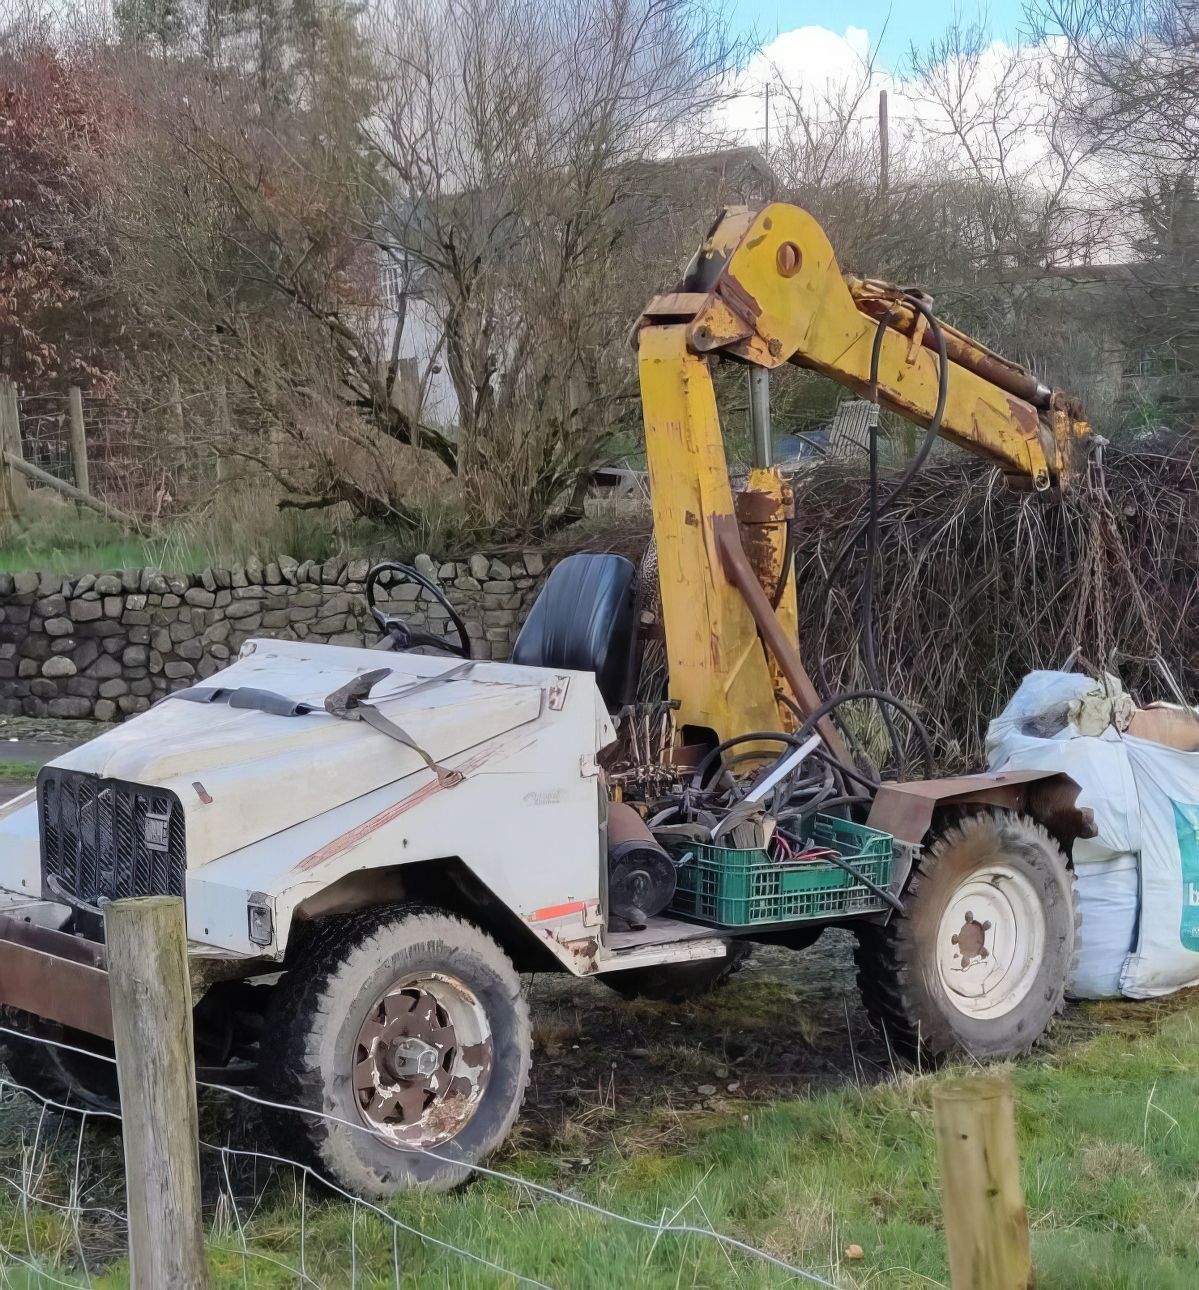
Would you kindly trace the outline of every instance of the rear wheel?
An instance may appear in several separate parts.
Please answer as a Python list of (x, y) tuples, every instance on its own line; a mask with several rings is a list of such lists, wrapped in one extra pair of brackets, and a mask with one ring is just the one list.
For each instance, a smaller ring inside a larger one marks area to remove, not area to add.
[(383, 1196), (414, 1186), (442, 1191), (467, 1179), (470, 1167), (501, 1145), (519, 1112), (528, 1078), (531, 1046), (528, 1013), (513, 966), (498, 945), (474, 926), (439, 910), (412, 906), (329, 920), (305, 946), (304, 962), (286, 973), (270, 1004), (260, 1053), (259, 1082), (263, 1097), (322, 1113), (329, 1118), (279, 1111), (272, 1118), (283, 1150), (293, 1155), (298, 1146), (307, 1163), (356, 1193)]
[(970, 818), (944, 832), (917, 862), (903, 898), (906, 911), (883, 925), (860, 925), (856, 955), (859, 987), (868, 1013), (895, 1049), (908, 1058), (936, 1059), (957, 1051), (983, 1060), (1025, 1053), (1042, 1035), (1062, 1005), (1076, 950), (1076, 911), (1072, 874), (1059, 847), (1041, 826), (1024, 817), (997, 812)]

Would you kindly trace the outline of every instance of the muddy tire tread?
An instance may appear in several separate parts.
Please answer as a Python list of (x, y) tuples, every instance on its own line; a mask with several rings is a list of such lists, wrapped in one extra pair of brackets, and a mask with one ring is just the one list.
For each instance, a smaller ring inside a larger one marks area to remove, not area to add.
[[(859, 992), (869, 1018), (897, 1054), (911, 1061), (935, 1061), (949, 1054), (954, 1046), (947, 1027), (927, 1033), (919, 1019), (919, 1007), (910, 982), (919, 955), (908, 916), (896, 914), (885, 925), (860, 929), (854, 950)], [(1010, 812), (995, 811), (967, 817), (944, 831), (931, 848), (924, 849), (914, 864), (902, 898), (909, 906), (919, 899), (920, 888), (931, 880), (943, 855), (951, 846), (965, 839), (980, 820), (1013, 821), (1055, 852), (1061, 849), (1045, 828), (1030, 817)], [(1067, 980), (1077, 964), (1081, 919), (1073, 867), (1067, 869), (1074, 928), (1074, 947)], [(1025, 1055), (1046, 1039), (1048, 1026), (1010, 1055)], [(1064, 979), (1051, 1013), (1055, 1018), (1064, 1011), (1066, 983)]]
[[(450, 927), (455, 945), (482, 958), (500, 977), (510, 977), (518, 1019), (528, 1037), (528, 1010), (514, 969), (502, 948), (474, 924), (435, 905), (405, 901), (327, 918), (304, 940), (300, 963), (293, 964), (280, 982), (268, 1010), (260, 1047), (259, 1090), (261, 1097), (293, 1107), (328, 1107), (315, 1044), (321, 1017), (336, 1021), (336, 1012), (330, 1005), (334, 987), (353, 970), (351, 960), (372, 952), (381, 960), (394, 950), (396, 925), (402, 923), (405, 939), (421, 940), (422, 931), (442, 938)], [(269, 1131), (288, 1156), (326, 1178), (336, 1178), (339, 1171), (329, 1152), (332, 1133), (345, 1128), (319, 1116), (267, 1108), (264, 1117)], [(521, 1094), (494, 1136), (501, 1142), (519, 1114), (526, 1090), (531, 1042), (526, 1042)], [(469, 1177), (470, 1166), (464, 1165), (420, 1185), (427, 1190), (446, 1190)], [(387, 1195), (392, 1188), (382, 1187), (364, 1171), (362, 1179), (339, 1179), (361, 1194)]]

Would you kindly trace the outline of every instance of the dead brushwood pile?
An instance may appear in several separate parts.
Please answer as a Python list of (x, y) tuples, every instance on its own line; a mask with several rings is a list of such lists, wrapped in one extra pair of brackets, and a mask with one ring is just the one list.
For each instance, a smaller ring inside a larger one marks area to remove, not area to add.
[[(1199, 447), (1193, 437), (1139, 451), (1105, 450), (1105, 489), (1082, 485), (1066, 495), (1018, 493), (985, 465), (969, 461), (927, 467), (881, 520), (874, 575), (875, 635), (879, 671), (885, 686), (916, 709), (930, 729), (940, 767), (981, 767), (985, 729), (1026, 673), (1038, 668), (1107, 667), (1142, 701), (1175, 699), (1155, 661), (1160, 654), (1192, 703), (1199, 694)], [(821, 659), (826, 683), (835, 692), (867, 684), (858, 650), (864, 539), (828, 591), (826, 573), (842, 544), (867, 513), (868, 483), (863, 468), (828, 462), (795, 473), (798, 577), (802, 652), (811, 671)], [(884, 736), (874, 715), (863, 710), (859, 733), (882, 754)]]

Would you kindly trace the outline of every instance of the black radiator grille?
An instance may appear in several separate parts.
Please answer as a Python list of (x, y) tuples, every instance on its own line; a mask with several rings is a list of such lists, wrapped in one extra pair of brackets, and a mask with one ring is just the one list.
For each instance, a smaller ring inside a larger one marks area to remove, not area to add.
[(62, 891), (94, 906), (101, 898), (184, 894), (186, 869), (184, 814), (177, 796), (162, 789), (47, 767), (39, 774), (38, 787), (43, 880), (47, 897)]

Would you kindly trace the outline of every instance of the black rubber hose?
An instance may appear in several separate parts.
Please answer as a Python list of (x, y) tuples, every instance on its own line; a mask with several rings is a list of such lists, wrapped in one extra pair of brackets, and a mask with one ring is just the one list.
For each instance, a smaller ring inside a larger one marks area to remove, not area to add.
[(879, 782), (840, 761), (822, 749), (816, 749), (813, 755), (826, 761), (831, 765), (843, 776), (854, 781), (873, 794), (879, 788)]
[(892, 706), (908, 720), (920, 741), (926, 774), (931, 774), (933, 764), (931, 742), (926, 728), (910, 707), (894, 696), (882, 690), (867, 688), (844, 692), (825, 701), (808, 716), (795, 734), (795, 739), (800, 740), (812, 730), (818, 721), (846, 702), (865, 699)]
[[(947, 398), (949, 366), (943, 333), (937, 320), (924, 302), (909, 297), (909, 301), (922, 312), (928, 321), (936, 342), (939, 362), (938, 400), (920, 448), (895, 485), (880, 504), (879, 514), (884, 513), (902, 495), (926, 460), (939, 434)], [(859, 522), (843, 543), (825, 579), (825, 591), (830, 590), (835, 579), (853, 547), (864, 532), (869, 521), (868, 518)], [(881, 328), (875, 338), (881, 353)]]
[[(726, 750), (743, 742), (756, 741), (771, 741), (784, 743), (791, 748), (798, 747), (801, 741), (797, 736), (782, 731), (762, 731), (738, 735), (722, 742), (710, 751), (692, 774), (691, 788), (699, 789), (703, 788), (703, 777), (706, 772), (721, 755)], [(770, 764), (776, 764), (785, 753)]]
[[(869, 777), (860, 771), (837, 758), (825, 748), (813, 749), (813, 755), (827, 762), (839, 774), (854, 780), (872, 792), (878, 789), (878, 781)], [(790, 709), (801, 723), (807, 720), (805, 715), (797, 703), (782, 691), (776, 691), (776, 697)]]
[[(887, 327), (898, 312), (897, 308), (891, 308), (879, 321), (872, 347), (870, 367), (871, 398), (874, 405), (868, 437), (869, 480), (868, 485), (868, 520), (866, 532), (866, 548), (859, 597), (859, 652), (866, 678), (871, 686), (879, 690), (884, 688), (877, 660), (874, 632), (874, 575), (879, 542), (880, 509), (878, 495), (879, 446), (878, 441), (878, 372), (883, 337)], [(900, 778), (904, 778), (905, 752), (890, 712), (885, 704), (879, 707)]]
[[(876, 428), (871, 429), (871, 478), (868, 514), (866, 520), (856, 525), (843, 543), (825, 579), (825, 603), (831, 603), (830, 593), (837, 576), (864, 531), (868, 533), (867, 556), (867, 577), (871, 592), (859, 598), (859, 607), (865, 598), (865, 614), (859, 620), (859, 630), (865, 633), (863, 662), (871, 685), (881, 693), (882, 687), (874, 654), (872, 616), (873, 612), (872, 589), (874, 554), (877, 544), (879, 518), (905, 491), (928, 457), (939, 434), (947, 399), (949, 367), (944, 335), (939, 323), (927, 303), (910, 294), (906, 299), (927, 321), (936, 343), (939, 363), (937, 402), (920, 448), (880, 505), (877, 501)], [(883, 339), (887, 326), (895, 311), (890, 309), (879, 322), (872, 347), (870, 375), (872, 385), (876, 383)], [(822, 692), (831, 698), (831, 691), (822, 657), (817, 659), (816, 678)], [(902, 762), (892, 724), (884, 717), (901, 768)], [(931, 772), (931, 752), (925, 732), (925, 760)], [(869, 626), (864, 629), (863, 618), (870, 618)]]
[(896, 913), (904, 914), (904, 907), (901, 901), (889, 891), (868, 878), (846, 860), (836, 855), (828, 855), (825, 859), (841, 868), (852, 876), (858, 882), (887, 903)]

